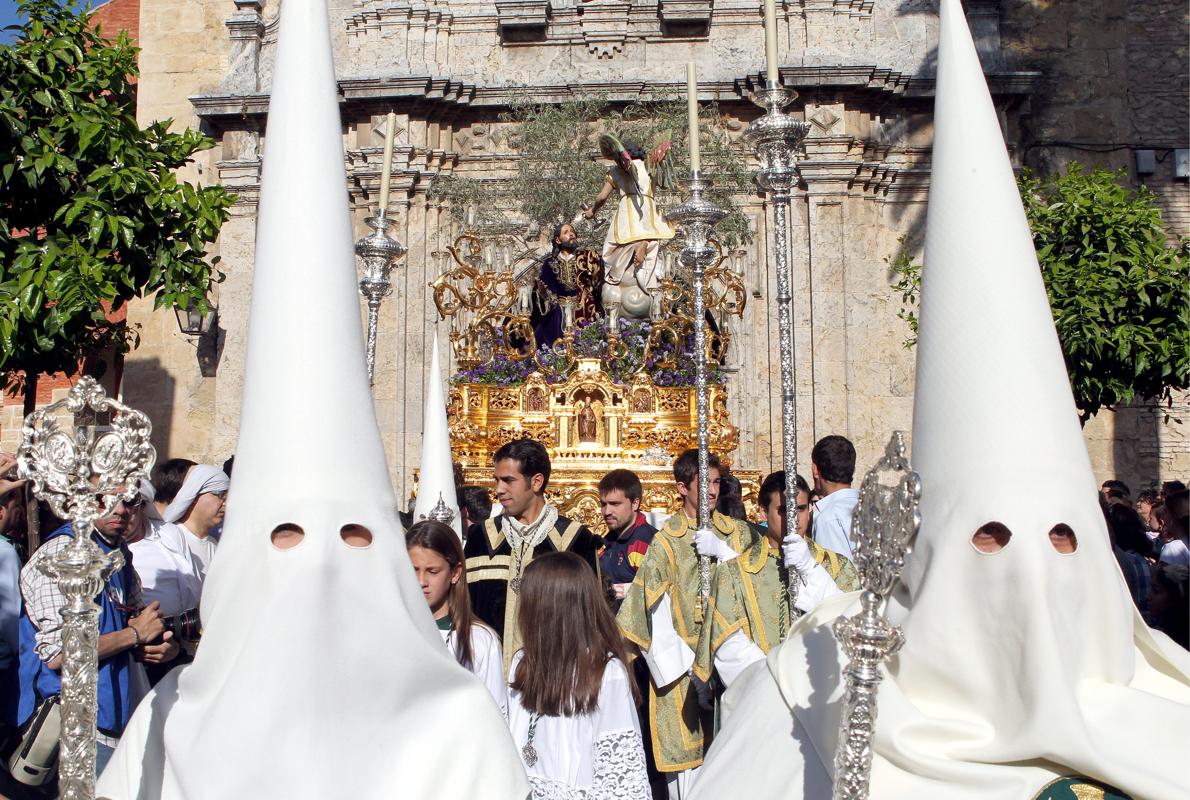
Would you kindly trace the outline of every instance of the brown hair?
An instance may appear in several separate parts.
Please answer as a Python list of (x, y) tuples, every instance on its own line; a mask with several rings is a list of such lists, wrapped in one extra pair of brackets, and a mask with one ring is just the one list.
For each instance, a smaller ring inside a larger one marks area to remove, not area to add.
[[(509, 686), (520, 693), (522, 706), (528, 711), (549, 716), (569, 716), (596, 711), (606, 665), (613, 657), (627, 665), (624, 642), (592, 569), (582, 558), (570, 552), (554, 552), (534, 559), (526, 568), (523, 576), (517, 619), (523, 642), (522, 657), (516, 669), (516, 678)], [(630, 681), (634, 700), (638, 700), (634, 683)]]
[[(673, 463), (673, 473), (676, 481), (689, 488), (699, 474), (699, 451), (695, 449), (688, 449), (680, 454)], [(708, 462), (708, 469), (715, 469), (723, 471), (722, 463), (716, 453), (709, 453)]]
[[(463, 549), (458, 536), (450, 526), (436, 520), (423, 520), (411, 526), (406, 533), (407, 548), (420, 547), (435, 552), (446, 561), (452, 573), (461, 565), (465, 565)], [(456, 639), (456, 656), (459, 664), (470, 670), (473, 665), (471, 634), (472, 625), (476, 624), (471, 611), (464, 566), (460, 579), (452, 586), (448, 597), (450, 618)]]
[(643, 486), (638, 476), (629, 469), (616, 469), (607, 473), (600, 481), (598, 485), (598, 492), (601, 498), (613, 491), (620, 490), (629, 501), (640, 501), (643, 496)]

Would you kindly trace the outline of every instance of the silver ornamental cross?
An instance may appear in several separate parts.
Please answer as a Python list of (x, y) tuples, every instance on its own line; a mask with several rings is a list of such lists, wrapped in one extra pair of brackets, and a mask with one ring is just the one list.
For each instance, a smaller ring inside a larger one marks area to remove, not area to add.
[[(96, 520), (110, 513), (120, 500), (132, 500), (155, 460), (155, 452), (150, 442), (151, 423), (146, 415), (109, 398), (94, 378), (83, 376), (66, 397), (27, 416), (17, 457), (21, 474), (31, 482), (35, 496), (45, 501), (60, 518), (72, 521), (73, 540), (52, 559), (40, 561), (42, 571), (57, 583), (67, 602), (62, 610), (61, 729), (59, 764), (59, 789), (62, 800), (94, 800), (95, 786), (99, 606), (95, 600), (109, 577), (125, 564), (119, 548), (105, 555), (89, 536)], [(73, 415), (73, 430), (61, 430), (57, 415), (64, 411)], [(97, 424), (101, 415), (112, 417), (107, 424)]]
[[(851, 524), (855, 548), (853, 559), (862, 585), (861, 611), (853, 617), (838, 617), (833, 626), (835, 636), (850, 659), (842, 674), (846, 683), (835, 761), (834, 800), (867, 800), (872, 758), (871, 746), (877, 711), (876, 698), (881, 678), (880, 666), (901, 648), (904, 639), (901, 629), (890, 624), (884, 617), (886, 599), (898, 581), (904, 561), (920, 525), (921, 480), (907, 459), (903, 434), (894, 431), (883, 456), (864, 478)], [(893, 483), (883, 483), (881, 478), (891, 473)]]

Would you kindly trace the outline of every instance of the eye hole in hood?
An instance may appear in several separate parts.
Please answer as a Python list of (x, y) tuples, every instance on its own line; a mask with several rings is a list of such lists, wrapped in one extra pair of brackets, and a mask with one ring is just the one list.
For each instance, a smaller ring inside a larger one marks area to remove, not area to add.
[(367, 548), (372, 544), (373, 538), (371, 531), (367, 527), (357, 524), (346, 524), (340, 530), (340, 537), (348, 546), (357, 549)]
[(1051, 544), (1058, 553), (1064, 555), (1068, 555), (1074, 553), (1077, 549), (1077, 538), (1071, 526), (1065, 523), (1057, 523), (1052, 527), (1048, 533), (1048, 537)]
[(979, 527), (972, 536), (971, 542), (973, 547), (979, 552), (986, 555), (993, 555), (1004, 549), (1008, 544), (1012, 536), (1010, 529), (1005, 525), (997, 521), (990, 521)]
[(271, 534), (271, 542), (274, 547), (283, 551), (290, 550), (301, 544), (304, 539), (304, 530), (299, 526), (293, 523), (284, 523), (274, 528)]

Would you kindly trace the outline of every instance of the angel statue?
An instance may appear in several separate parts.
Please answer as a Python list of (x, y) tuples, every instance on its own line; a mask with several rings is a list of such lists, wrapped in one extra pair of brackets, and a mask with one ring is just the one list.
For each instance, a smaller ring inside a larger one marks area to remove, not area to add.
[[(661, 282), (658, 271), (660, 243), (675, 236), (674, 228), (660, 215), (653, 196), (653, 184), (643, 149), (631, 142), (622, 143), (614, 134), (601, 134), (599, 141), (601, 155), (614, 162), (593, 205), (584, 209), (583, 216), (591, 220), (615, 190), (620, 193), (619, 203), (609, 225), (602, 252), (604, 268), (603, 304), (609, 318), (609, 331), (617, 331), (619, 315), (636, 319), (649, 318), (652, 299), (649, 293), (657, 291)], [(662, 166), (669, 148), (663, 144), (654, 151), (653, 165)]]

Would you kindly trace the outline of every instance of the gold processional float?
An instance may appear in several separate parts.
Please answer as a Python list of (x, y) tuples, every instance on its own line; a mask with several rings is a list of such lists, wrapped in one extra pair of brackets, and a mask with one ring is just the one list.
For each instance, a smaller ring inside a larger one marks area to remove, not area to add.
[[(552, 469), (547, 494), (562, 514), (580, 520), (597, 531), (605, 530), (596, 486), (609, 470), (628, 467), (640, 477), (644, 488), (641, 510), (672, 513), (682, 505), (673, 480), (672, 461), (681, 451), (698, 446), (691, 287), (670, 268), (653, 294), (651, 319), (619, 319), (613, 331), (606, 316), (576, 326), (572, 298), (561, 297), (564, 325), (562, 337), (551, 346), (538, 347), (529, 315), (543, 258), (529, 248), (514, 257), (513, 235), (479, 236), (468, 213), (468, 226), (442, 256), (444, 263), (440, 276), (430, 284), (440, 317), (451, 320), (450, 344), (457, 368), (447, 400), (452, 452), (468, 484), (490, 486), (492, 453), (508, 441), (529, 437), (542, 443), (551, 455)], [(740, 437), (729, 417), (722, 365), (731, 338), (725, 321), (742, 315), (746, 296), (742, 278), (729, 264), (729, 256), (720, 249), (715, 263), (705, 271), (707, 352), (710, 369), (710, 448), (729, 468)], [(731, 470), (740, 481), (745, 505), (753, 515), (757, 509), (759, 472)], [(673, 257), (663, 252), (663, 263), (672, 263)]]

